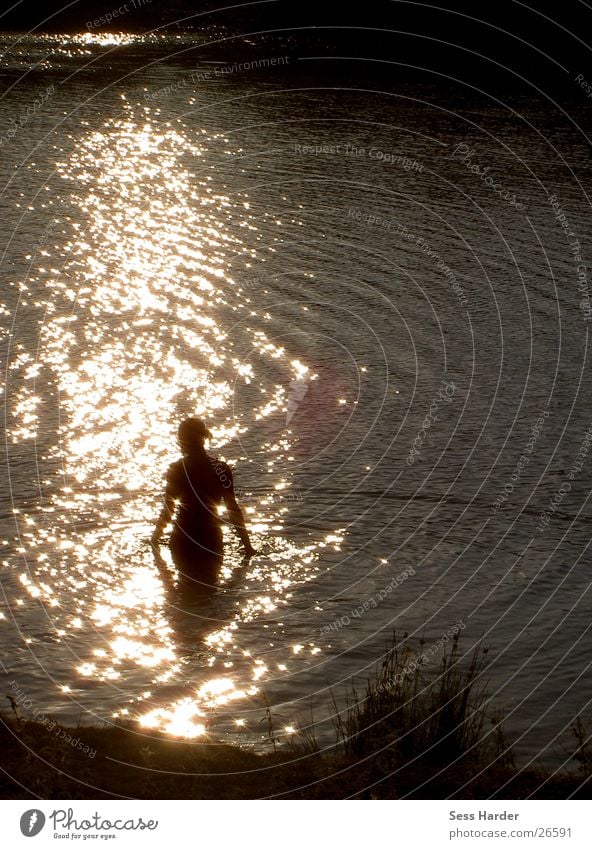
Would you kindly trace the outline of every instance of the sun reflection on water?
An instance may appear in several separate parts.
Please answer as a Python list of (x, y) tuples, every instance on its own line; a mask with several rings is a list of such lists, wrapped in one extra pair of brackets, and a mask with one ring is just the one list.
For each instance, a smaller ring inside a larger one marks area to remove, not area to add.
[[(43, 461), (54, 471), (39, 484), (44, 494), (38, 508), (18, 515), (20, 546), (28, 561), (20, 582), (24, 597), (45, 606), (51, 640), (73, 652), (72, 677), (59, 691), (74, 700), (90, 686), (119, 687), (117, 716), (135, 716), (144, 727), (189, 737), (204, 735), (213, 714), (234, 702), (256, 696), (268, 676), (287, 669), (286, 656), (319, 651), (314, 645), (269, 649), (269, 634), (244, 636), (247, 623), (270, 621), (288, 606), (294, 586), (313, 577), (321, 546), (342, 540), (340, 532), (320, 541), (293, 542), (284, 534), (285, 496), (292, 489), (293, 435), (285, 423), (290, 381), (316, 379), (312, 368), (260, 328), (262, 322), (235, 280), (238, 256), (246, 269), (256, 256), (257, 226), (246, 195), (229, 197), (217, 190), (210, 175), (196, 177), (193, 167), (210, 147), (225, 141), (202, 132), (193, 142), (181, 129), (124, 116), (80, 137), (73, 153), (57, 165), (69, 206), (63, 222), (67, 238), (61, 263), (48, 247), (28, 282), (39, 290), (39, 360), (24, 354), (11, 363), (23, 378), (12, 408), (12, 444), (24, 443), (40, 434), (40, 374), (60, 406), (55, 440)], [(228, 536), (228, 555), (215, 605), (183, 609), (167, 553), (159, 569), (145, 543), (159, 508), (164, 470), (176, 456), (174, 433), (181, 416), (198, 413), (212, 422), (214, 451), (236, 467), (255, 544), (266, 547), (265, 555), (254, 559), (241, 577), (238, 590), (231, 586), (240, 561), (235, 542)], [(234, 401), (237, 382), (260, 389), (249, 409), (238, 409)], [(254, 448), (244, 449), (262, 422), (273, 422)], [(243, 242), (230, 224), (241, 218)], [(250, 495), (250, 488), (262, 485), (262, 495)]]

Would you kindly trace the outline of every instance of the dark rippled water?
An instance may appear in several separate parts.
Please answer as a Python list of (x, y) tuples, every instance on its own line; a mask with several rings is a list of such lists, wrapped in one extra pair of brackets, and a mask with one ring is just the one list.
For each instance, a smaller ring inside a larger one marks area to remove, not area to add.
[[(462, 626), (463, 653), (482, 640), (490, 656), (489, 687), (523, 756), (559, 761), (570, 721), (590, 701), (590, 484), (592, 463), (584, 437), (591, 424), (587, 260), (589, 251), (587, 106), (572, 120), (550, 103), (524, 98), (503, 103), (479, 94), (344, 80), (322, 84), (295, 55), (266, 69), (228, 70), (192, 55), (189, 39), (27, 38), (15, 46), (3, 36), (0, 114), (2, 349), (7, 436), (0, 522), (3, 591), (0, 630), (5, 690), (68, 719), (139, 718), (144, 726), (197, 737), (207, 729), (224, 738), (260, 743), (266, 699), (280, 735), (309, 718), (311, 699), (319, 737), (330, 739), (331, 688), (340, 700), (346, 682), (370, 676), (393, 630), (424, 640), (435, 670), (443, 633)], [(221, 590), (205, 605), (179, 600), (165, 547), (160, 568), (146, 544), (160, 501), (164, 471), (176, 455), (175, 432), (180, 417), (197, 413), (212, 423), (212, 451), (230, 462), (260, 555), (244, 568), (231, 535)]]

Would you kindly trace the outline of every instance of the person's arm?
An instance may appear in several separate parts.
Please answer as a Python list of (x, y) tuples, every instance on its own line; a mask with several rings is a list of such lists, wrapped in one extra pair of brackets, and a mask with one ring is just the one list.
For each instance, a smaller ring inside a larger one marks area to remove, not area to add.
[(232, 471), (228, 467), (225, 471), (226, 477), (224, 495), (224, 502), (228, 512), (229, 521), (235, 528), (244, 548), (246, 557), (252, 557), (256, 552), (251, 543), (248, 531), (246, 527), (243, 513), (236, 499), (233, 483)]
[(156, 526), (151, 538), (152, 545), (158, 545), (163, 531), (166, 526), (172, 519), (175, 509), (175, 498), (171, 478), (169, 473), (167, 473), (167, 483), (164, 498), (164, 505), (156, 522)]

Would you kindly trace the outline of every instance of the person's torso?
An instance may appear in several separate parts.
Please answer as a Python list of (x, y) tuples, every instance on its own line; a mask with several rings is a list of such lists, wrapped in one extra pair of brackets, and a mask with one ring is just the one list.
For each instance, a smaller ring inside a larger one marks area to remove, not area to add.
[(220, 525), (218, 510), (225, 493), (224, 483), (231, 480), (230, 470), (227, 465), (204, 454), (196, 457), (189, 455), (172, 464), (169, 470), (169, 482), (172, 486), (172, 494), (178, 502), (176, 524), (182, 527), (210, 525)]

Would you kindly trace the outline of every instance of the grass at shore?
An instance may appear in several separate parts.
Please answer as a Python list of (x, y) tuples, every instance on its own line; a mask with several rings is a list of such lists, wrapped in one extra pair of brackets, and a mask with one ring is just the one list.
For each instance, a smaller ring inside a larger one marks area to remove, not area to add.
[(467, 664), (462, 664), (456, 635), (437, 672), (426, 678), (421, 661), (422, 652), (413, 652), (404, 640), (389, 647), (384, 661), (362, 699), (352, 689), (346, 710), (334, 718), (338, 741), (330, 749), (320, 750), (310, 730), (301, 734), (299, 742), (265, 755), (215, 742), (190, 742), (144, 731), (134, 725), (72, 728), (25, 719), (17, 712), (0, 714), (0, 744), (2, 748), (1, 798), (97, 799), (102, 798), (255, 799), (275, 797), (328, 799), (371, 798), (588, 798), (583, 765), (584, 739), (574, 757), (581, 774), (551, 774), (517, 768), (504, 736), (502, 719), (488, 714), (488, 698), (483, 684), (487, 653), (478, 647)]

